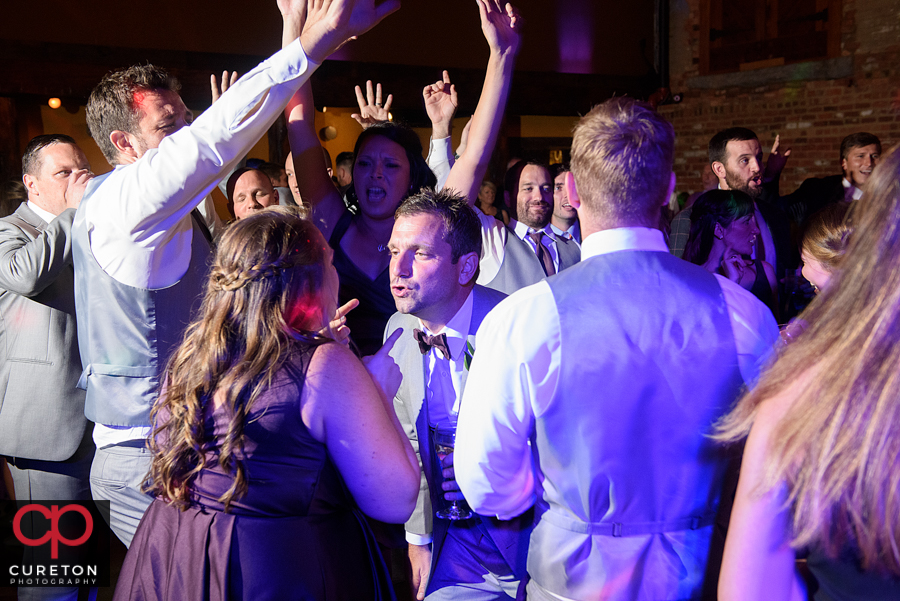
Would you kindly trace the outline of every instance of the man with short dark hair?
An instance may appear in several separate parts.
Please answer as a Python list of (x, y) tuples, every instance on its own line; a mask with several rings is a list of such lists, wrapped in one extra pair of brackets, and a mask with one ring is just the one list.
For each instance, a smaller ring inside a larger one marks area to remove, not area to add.
[[(799, 259), (798, 251), (791, 245), (790, 226), (786, 214), (774, 204), (762, 200), (765, 195), (763, 179), (764, 166), (762, 148), (756, 135), (752, 130), (741, 127), (733, 127), (716, 133), (709, 142), (708, 151), (711, 168), (718, 180), (718, 188), (725, 190), (733, 189), (745, 192), (755, 201), (755, 216), (760, 232), (755, 251), (755, 258), (766, 261), (773, 265), (779, 278), (789, 269), (796, 269)], [(691, 206), (682, 211), (673, 219), (668, 243), (671, 253), (682, 258), (690, 231)]]
[(578, 222), (577, 212), (571, 206), (568, 201), (568, 197), (565, 190), (565, 176), (570, 170), (567, 164), (554, 164), (550, 169), (553, 180), (553, 210), (550, 225), (553, 232), (558, 236), (569, 240), (573, 240), (580, 245), (581, 241), (581, 234)]
[[(95, 423), (94, 438), (98, 448), (90, 478), (95, 499), (111, 499), (111, 527), (127, 547), (151, 498), (141, 490), (151, 457), (145, 443), (150, 432), (150, 410), (161, 385), (166, 361), (181, 338), (205, 284), (212, 239), (194, 210), (219, 179), (232, 170), (281, 113), (290, 98), (324, 59), (351, 35), (361, 34), (399, 6), (398, 0), (388, 0), (373, 9), (371, 2), (326, 0), (307, 10), (306, 3), (282, 3), (285, 48), (240, 78), (195, 122), (178, 94), (178, 84), (161, 69), (145, 64), (107, 75), (90, 95), (87, 112), (91, 134), (115, 170), (93, 181), (77, 213), (73, 228), (80, 352), (85, 367), (80, 385), (86, 389), (85, 414)], [(300, 37), (289, 34), (305, 21)]]
[(352, 171), (354, 160), (354, 156), (353, 152), (345, 151), (338, 154), (336, 159), (334, 175), (340, 192), (343, 195), (349, 187), (352, 181)]
[(580, 250), (576, 242), (557, 236), (550, 227), (553, 210), (553, 183), (548, 168), (543, 164), (532, 161), (519, 161), (506, 172), (504, 192), (511, 218), (509, 225), (475, 210), (482, 222), (483, 243), (484, 249), (478, 282), (488, 287), (509, 294), (563, 270), (578, 262), (580, 258)]
[[(84, 392), (76, 388), (82, 369), (77, 345), (71, 231), (75, 210), (92, 175), (87, 159), (72, 137), (58, 134), (36, 136), (26, 147), (23, 158), (23, 179), (29, 198), (11, 215), (0, 219), (0, 450), (8, 461), (18, 501), (43, 500), (90, 500), (89, 474), (94, 451), (90, 425), (84, 415)], [(19, 588), (19, 599), (77, 599), (78, 587), (28, 588)], [(30, 513), (22, 526), (31, 533)]]
[(571, 171), (566, 177), (567, 194), (581, 222), (583, 261), (565, 271), (509, 296), (486, 317), (477, 335), (477, 348), (460, 408), (454, 471), (462, 493), (477, 513), (507, 518), (519, 515), (537, 502), (543, 511), (532, 534), (528, 555), (528, 598), (543, 601), (574, 599), (692, 599), (700, 597), (728, 453), (708, 437), (716, 420), (728, 410), (746, 382), (754, 382), (763, 358), (778, 338), (778, 328), (769, 310), (741, 286), (669, 254), (657, 223), (676, 183), (673, 171), (674, 129), (648, 105), (617, 97), (593, 109), (574, 129)]
[(480, 221), (465, 199), (452, 192), (425, 189), (403, 201), (397, 210), (389, 247), (391, 288), (398, 311), (390, 320), (385, 331), (386, 338), (399, 328), (405, 330), (391, 351), (403, 374), (403, 381), (395, 399), (395, 411), (421, 461), (424, 479), (415, 511), (406, 525), (414, 588), (419, 599), (513, 599), (525, 573), (524, 556), (531, 525), (530, 516), (506, 524), (484, 517), (453, 521), (434, 518), (434, 511), (441, 507), (444, 499), (460, 498), (452, 476), (453, 453), (439, 461), (435, 456), (430, 430), (439, 423), (455, 423), (465, 385), (468, 366), (475, 352), (475, 334), (484, 316), (504, 297), (503, 293), (476, 285), (482, 241)]
[(879, 137), (865, 132), (859, 132), (846, 136), (842, 141), (840, 147), (840, 157), (842, 174), (819, 178), (807, 178), (795, 192), (780, 199), (779, 204), (790, 216), (801, 227), (809, 216), (831, 204), (842, 201), (851, 202), (862, 197), (866, 182), (879, 159), (882, 149)]

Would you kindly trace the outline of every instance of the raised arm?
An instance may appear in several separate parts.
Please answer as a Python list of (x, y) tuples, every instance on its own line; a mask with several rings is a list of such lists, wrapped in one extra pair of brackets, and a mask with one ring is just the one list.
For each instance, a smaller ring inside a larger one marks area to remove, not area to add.
[(491, 50), (483, 90), (473, 118), (465, 152), (454, 164), (445, 186), (453, 189), (466, 196), (470, 204), (474, 204), (482, 180), (493, 152), (508, 96), (517, 53), (519, 49), (522, 20), (512, 5), (507, 3), (504, 8), (498, 0), (477, 0), (481, 19), (482, 30)]
[(443, 189), (455, 160), (451, 146), (452, 121), (458, 105), (458, 100), (456, 88), (450, 81), (449, 73), (444, 69), (441, 80), (422, 89), (427, 114), (432, 123), (432, 133), (426, 162), (433, 172), (437, 180), (436, 189)]
[(75, 211), (68, 210), (63, 212), (55, 219), (35, 238), (28, 237), (21, 228), (5, 219), (0, 221), (0, 288), (16, 294), (28, 297), (37, 295), (57, 279), (67, 265), (72, 265), (71, 229)]
[(313, 96), (311, 86), (307, 81), (290, 100), (285, 110), (289, 142), (293, 160), (295, 176), (302, 200), (310, 204), (312, 209), (310, 217), (327, 240), (331, 238), (331, 233), (346, 209), (340, 194), (329, 177), (323, 159), (322, 148), (316, 135)]
[[(299, 33), (301, 44), (311, 60), (320, 63), (333, 51), (352, 37), (360, 35), (401, 6), (399, 0), (385, 0), (376, 6), (375, 0), (337, 0), (333, 3), (309, 0), (304, 6), (303, 0), (277, 0), (283, 16), (283, 45), (288, 45)], [(342, 200), (324, 169), (320, 147), (315, 131), (313, 97), (307, 82), (288, 103), (286, 110), (289, 140), (293, 154), (295, 173), (301, 196), (312, 205), (312, 218), (327, 240), (345, 209)]]

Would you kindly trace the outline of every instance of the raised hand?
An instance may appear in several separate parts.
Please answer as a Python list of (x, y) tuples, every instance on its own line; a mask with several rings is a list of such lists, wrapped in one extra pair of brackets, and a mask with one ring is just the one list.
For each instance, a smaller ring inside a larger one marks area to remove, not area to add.
[(212, 103), (215, 103), (237, 80), (239, 76), (237, 72), (233, 70), (229, 78), (229, 72), (226, 70), (222, 72), (221, 86), (218, 82), (215, 74), (211, 75), (210, 79)]
[(448, 72), (444, 70), (442, 74), (442, 80), (426, 86), (423, 90), (423, 95), (427, 114), (432, 123), (435, 138), (449, 137), (450, 126), (458, 106), (458, 98), (456, 88), (450, 81)]
[(780, 140), (780, 136), (776, 134), (776, 138), (766, 163), (763, 177), (764, 181), (768, 182), (778, 178), (781, 172), (785, 166), (792, 151), (791, 147), (783, 152), (779, 152)]
[[(346, 324), (346, 315), (360, 304), (358, 299), (351, 299), (349, 302), (338, 308), (333, 319), (330, 321), (329, 325), (335, 341), (345, 344), (349, 344), (349, 337), (351, 333), (350, 329)], [(322, 332), (322, 334), (327, 335), (327, 332)]]
[(482, 30), (492, 52), (516, 55), (520, 45), (523, 20), (514, 7), (509, 3), (502, 4), (499, 0), (476, 0), (478, 4), (480, 13)]
[(374, 355), (363, 357), (362, 362), (375, 383), (388, 401), (394, 398), (402, 380), (400, 369), (393, 358), (389, 354), (396, 342), (404, 331), (402, 328), (397, 328)]
[(721, 264), (725, 276), (732, 281), (739, 284), (743, 277), (746, 265), (742, 256), (727, 248)]
[(382, 103), (382, 87), (380, 83), (377, 83), (373, 92), (373, 82), (370, 80), (366, 82), (366, 96), (364, 97), (360, 86), (355, 86), (355, 91), (358, 103), (360, 109), (360, 113), (350, 115), (365, 129), (376, 123), (388, 121), (390, 116), (389, 114), (393, 99), (391, 94), (388, 95), (386, 100)]
[(94, 173), (88, 169), (81, 169), (75, 176), (69, 180), (69, 183), (64, 193), (65, 202), (67, 208), (73, 208), (77, 209), (89, 182), (94, 177)]
[[(374, 0), (308, 0), (306, 8), (305, 22), (300, 35), (302, 45), (308, 57), (315, 62), (320, 63), (350, 38), (363, 34), (387, 16), (400, 8), (400, 0), (385, 0), (376, 6)], [(297, 14), (301, 9), (299, 0), (278, 0), (279, 6), (284, 18), (294, 20), (293, 15)]]

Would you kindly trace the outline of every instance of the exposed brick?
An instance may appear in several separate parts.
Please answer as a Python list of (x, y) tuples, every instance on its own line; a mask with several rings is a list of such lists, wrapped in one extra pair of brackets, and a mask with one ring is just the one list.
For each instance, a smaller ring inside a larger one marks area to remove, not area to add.
[[(690, 15), (684, 30), (673, 36), (672, 43), (689, 45), (694, 57), (694, 65), (689, 72), (671, 73), (673, 90), (685, 93), (682, 104), (660, 107), (660, 112), (673, 123), (676, 133), (676, 171), (679, 191), (697, 191), (700, 187), (700, 177), (707, 141), (719, 130), (736, 125), (749, 127), (756, 131), (764, 148), (769, 150), (776, 134), (781, 134), (782, 148), (792, 148), (792, 154), (781, 179), (782, 192), (791, 192), (807, 177), (831, 175), (839, 171), (838, 152), (841, 139), (850, 133), (865, 130), (878, 135), (886, 149), (900, 141), (900, 42), (894, 29), (892, 39), (885, 29), (888, 15), (900, 16), (900, 0), (843, 0), (841, 55), (854, 57), (855, 72), (853, 78), (827, 81), (795, 81), (755, 87), (712, 90), (689, 89), (685, 84), (687, 78), (697, 75), (699, 56), (699, 0), (688, 0)], [(876, 38), (880, 42), (875, 45), (870, 42)]]

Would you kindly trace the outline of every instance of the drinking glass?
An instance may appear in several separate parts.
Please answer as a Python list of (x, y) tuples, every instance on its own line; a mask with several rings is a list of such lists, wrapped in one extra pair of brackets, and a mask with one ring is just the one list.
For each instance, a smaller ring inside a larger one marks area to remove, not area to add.
[(433, 439), (438, 462), (440, 480), (438, 484), (441, 499), (450, 504), (434, 512), (437, 518), (453, 520), (463, 520), (473, 517), (473, 513), (464, 500), (445, 501), (443, 488), (439, 485), (444, 481), (442, 473), (443, 467), (441, 463), (445, 457), (454, 452), (456, 431), (456, 424), (449, 422), (442, 422), (432, 427)]

